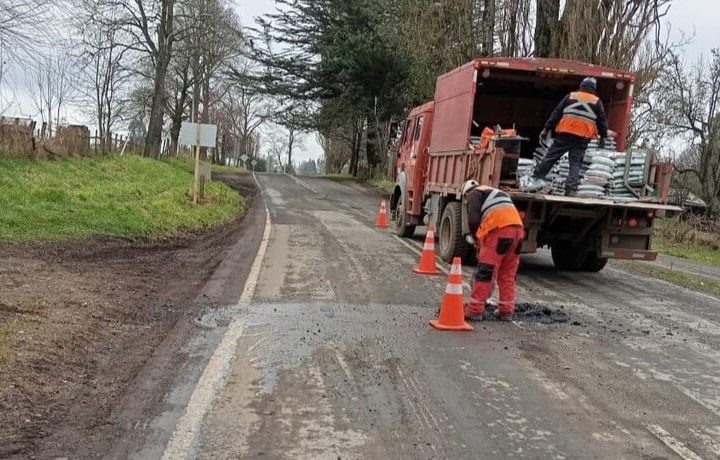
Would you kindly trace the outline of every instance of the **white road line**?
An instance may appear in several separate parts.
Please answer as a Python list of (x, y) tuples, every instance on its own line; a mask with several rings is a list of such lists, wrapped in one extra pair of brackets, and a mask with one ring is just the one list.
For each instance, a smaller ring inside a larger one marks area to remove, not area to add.
[(255, 291), (262, 267), (262, 265), (267, 248), (269, 240), (271, 228), (271, 220), (269, 211), (266, 207), (266, 216), (265, 227), (261, 242), (259, 249), (248, 276), (241, 296), (239, 301), (247, 303), (251, 301)]
[[(244, 331), (244, 323), (238, 319), (233, 319), (230, 323), (220, 342), (199, 379), (188, 402), (185, 412), (180, 419), (163, 455), (163, 460), (171, 460), (192, 458), (194, 449), (205, 415), (213, 404), (218, 392), (223, 388), (231, 366), (231, 361), (235, 357), (238, 341)], [(246, 303), (252, 299), (256, 288), (268, 244), (271, 228), (270, 214), (266, 206), (266, 218), (265, 227), (259, 249), (252, 266), (239, 301)], [(260, 185), (254, 174), (258, 189)]]
[[(396, 235), (392, 235), (395, 239), (405, 246), (417, 255), (421, 255), (422, 251), (421, 249), (406, 241), (400, 237)], [(444, 263), (439, 257), (436, 261), (436, 265), (439, 270), (445, 274), (449, 276), (450, 272), (444, 265)], [(463, 280), (463, 288), (470, 290), (470, 284)]]
[(648, 430), (674, 452), (679, 456), (685, 460), (702, 460), (702, 458), (684, 445), (684, 444), (673, 437), (664, 429), (660, 425), (647, 425)]

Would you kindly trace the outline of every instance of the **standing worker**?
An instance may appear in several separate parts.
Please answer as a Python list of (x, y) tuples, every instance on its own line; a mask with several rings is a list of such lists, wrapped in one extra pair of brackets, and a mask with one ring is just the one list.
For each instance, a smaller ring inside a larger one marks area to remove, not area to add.
[(608, 132), (607, 121), (603, 105), (601, 101), (596, 94), (597, 88), (597, 82), (595, 78), (589, 77), (582, 80), (579, 90), (568, 95), (559, 103), (550, 116), (540, 135), (541, 143), (552, 130), (555, 134), (553, 142), (541, 162), (535, 168), (531, 182), (526, 187), (526, 191), (538, 191), (545, 186), (545, 177), (565, 153), (569, 151), (569, 171), (565, 189), (565, 196), (576, 196), (579, 183), (581, 166), (589, 141), (600, 135), (599, 147), (603, 149)]
[(499, 304), (495, 315), (502, 320), (510, 320), (515, 311), (516, 289), (516, 278), (519, 265), (519, 257), (524, 237), (523, 221), (509, 195), (502, 191), (488, 186), (480, 186), (474, 179), (464, 183), (462, 189), (463, 199), (466, 204), (470, 234), (466, 238), (478, 248), (478, 264), (470, 300), (465, 307), (465, 316), (469, 319), (482, 320), (485, 313), (486, 303), (492, 292), (494, 282), (497, 282), (499, 289)]

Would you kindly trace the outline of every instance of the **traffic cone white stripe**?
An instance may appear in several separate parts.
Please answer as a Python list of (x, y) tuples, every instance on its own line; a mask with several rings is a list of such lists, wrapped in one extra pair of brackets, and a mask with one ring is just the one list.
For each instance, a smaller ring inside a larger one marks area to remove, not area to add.
[(433, 243), (426, 242), (424, 245), (423, 249), (426, 250), (433, 250), (435, 249), (435, 245), (433, 241)]
[(447, 294), (456, 295), (463, 295), (463, 288), (462, 284), (447, 284), (446, 289), (445, 293)]
[(455, 275), (461, 275), (462, 273), (462, 267), (458, 265), (452, 265), (451, 267), (450, 274)]
[(426, 239), (434, 239), (434, 232), (431, 230), (429, 230), (426, 235)]

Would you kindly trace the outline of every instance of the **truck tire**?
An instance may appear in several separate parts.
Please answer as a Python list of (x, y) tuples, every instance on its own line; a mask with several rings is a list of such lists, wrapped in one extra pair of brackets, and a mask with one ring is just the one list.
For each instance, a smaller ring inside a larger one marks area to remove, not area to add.
[(439, 238), (438, 253), (443, 260), (449, 263), (456, 257), (466, 258), (470, 247), (462, 235), (462, 212), (460, 203), (456, 202), (451, 202), (445, 208), (443, 212), (438, 230)]
[(397, 235), (404, 238), (412, 237), (416, 229), (416, 225), (408, 223), (410, 219), (410, 217), (405, 210), (407, 209), (405, 196), (404, 194), (400, 196), (393, 215), (394, 230)]
[(556, 242), (551, 245), (551, 252), (553, 263), (558, 270), (571, 271), (578, 271), (582, 269), (587, 257), (587, 252), (582, 248), (573, 248), (570, 242)]
[(588, 272), (598, 272), (604, 269), (609, 260), (606, 258), (597, 257), (597, 253), (593, 251), (588, 253), (581, 270)]

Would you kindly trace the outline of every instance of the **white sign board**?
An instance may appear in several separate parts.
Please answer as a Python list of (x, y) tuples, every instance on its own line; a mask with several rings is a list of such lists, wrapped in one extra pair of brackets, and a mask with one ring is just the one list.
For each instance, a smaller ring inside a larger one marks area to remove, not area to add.
[(254, 158), (251, 162), (251, 164), (253, 167), (257, 165), (257, 162)]
[(240, 158), (243, 162), (247, 162), (248, 158), (249, 157), (245, 154), (243, 154)]
[(179, 139), (180, 144), (184, 145), (206, 147), (216, 147), (217, 130), (217, 126), (210, 124), (200, 124), (188, 122), (182, 122)]

